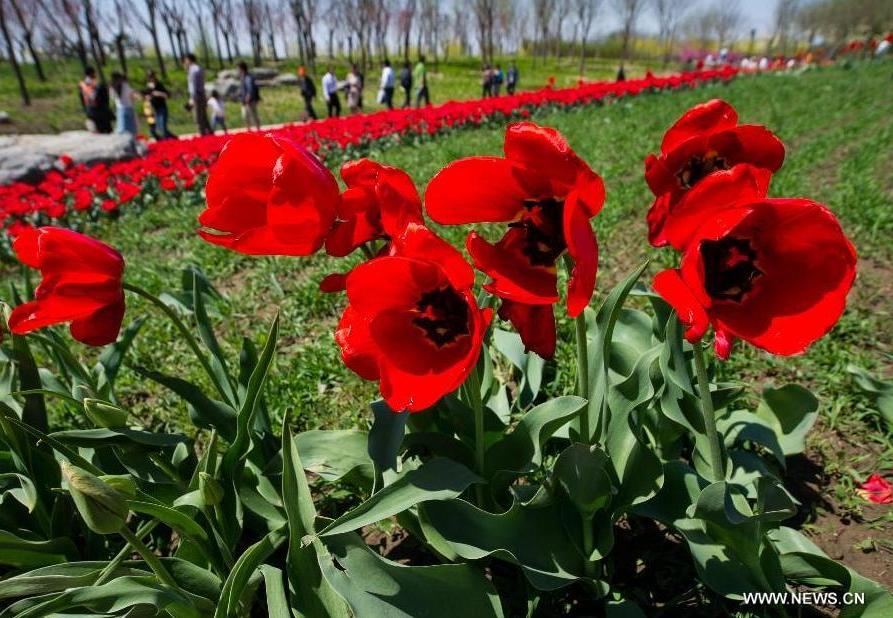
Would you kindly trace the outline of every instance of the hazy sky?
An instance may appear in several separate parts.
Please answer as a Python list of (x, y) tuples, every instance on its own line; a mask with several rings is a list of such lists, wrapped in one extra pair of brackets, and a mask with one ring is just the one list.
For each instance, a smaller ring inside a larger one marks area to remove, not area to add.
[[(744, 18), (742, 24), (742, 32), (738, 33), (742, 37), (748, 33), (751, 28), (756, 28), (758, 35), (765, 35), (771, 33), (773, 17), (777, 0), (740, 0), (739, 5)], [(601, 15), (599, 26), (599, 33), (614, 30), (620, 25), (610, 0), (603, 0), (600, 7)], [(654, 31), (658, 28), (649, 2), (648, 1), (640, 19), (639, 29), (643, 31)], [(693, 13), (699, 9), (713, 4), (718, 0), (695, 0), (689, 12)]]

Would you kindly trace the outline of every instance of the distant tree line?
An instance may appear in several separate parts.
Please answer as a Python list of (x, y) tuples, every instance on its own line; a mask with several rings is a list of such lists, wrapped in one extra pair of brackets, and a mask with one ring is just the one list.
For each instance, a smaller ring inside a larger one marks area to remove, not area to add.
[[(581, 74), (585, 72), (594, 30), (604, 33), (607, 19), (618, 26), (610, 36), (618, 41), (617, 54), (622, 63), (635, 55), (642, 16), (650, 12), (658, 33), (649, 35), (667, 65), (682, 40), (701, 49), (728, 47), (747, 37), (748, 15), (740, 0), (713, 0), (707, 5), (690, 0), (367, 0), (0, 0), (0, 52), (16, 76), (24, 105), (30, 102), (27, 79), (46, 80), (46, 60), (75, 59), (84, 67), (94, 65), (101, 74), (112, 64), (126, 74), (129, 60), (137, 57), (142, 65), (154, 65), (165, 79), (172, 63), (179, 63), (188, 51), (196, 52), (207, 67), (231, 66), (236, 58), (249, 58), (254, 65), (290, 57), (314, 69), (319, 58), (345, 56), (364, 67), (379, 58), (410, 58), (411, 52), (425, 53), (435, 65), (453, 54), (467, 57), (475, 53), (484, 62), (493, 63), (498, 56), (523, 52), (538, 61), (578, 62)], [(772, 33), (758, 51), (752, 29), (745, 51), (749, 53), (789, 53), (800, 46), (821, 40), (835, 46), (849, 37), (883, 33), (893, 27), (893, 0), (777, 0)]]

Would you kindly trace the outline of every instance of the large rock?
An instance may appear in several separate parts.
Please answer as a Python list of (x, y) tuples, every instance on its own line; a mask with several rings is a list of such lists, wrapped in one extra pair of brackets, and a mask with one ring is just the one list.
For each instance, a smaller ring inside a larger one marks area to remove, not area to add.
[(292, 73), (281, 73), (272, 80), (274, 84), (279, 85), (294, 86), (299, 84), (299, 78), (296, 74)]
[(67, 155), (76, 163), (85, 163), (112, 162), (144, 155), (146, 151), (145, 144), (136, 140), (128, 134), (96, 134), (85, 131), (69, 131), (54, 135), (20, 135), (0, 137), (0, 185), (17, 181), (38, 182), (44, 174), (58, 164), (58, 159), (63, 155)]
[[(240, 87), (240, 80), (233, 78), (227, 78), (225, 79), (219, 79), (212, 84), (211, 88), (219, 94), (222, 98), (229, 100), (237, 100)], [(210, 96), (210, 91), (207, 92)]]

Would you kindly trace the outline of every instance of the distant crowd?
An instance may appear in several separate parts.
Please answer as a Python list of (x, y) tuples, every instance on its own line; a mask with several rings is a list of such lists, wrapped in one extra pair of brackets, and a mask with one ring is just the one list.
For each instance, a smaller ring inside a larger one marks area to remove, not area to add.
[[(152, 137), (157, 140), (176, 139), (169, 126), (169, 91), (152, 70), (148, 72), (145, 86), (137, 91), (120, 72), (113, 72), (107, 84), (93, 67), (88, 67), (78, 89), (80, 101), (84, 111), (88, 130), (99, 133), (128, 133), (136, 135), (138, 131), (138, 109), (140, 109)], [(192, 115), (199, 135), (227, 132), (225, 94), (206, 86), (205, 72), (191, 52), (184, 57), (188, 97), (185, 107)], [(407, 60), (397, 72), (387, 59), (382, 64), (376, 101), (389, 109), (394, 109), (398, 85), (403, 95), (402, 108), (428, 106), (431, 102), (425, 57), (421, 55), (413, 67)], [(328, 118), (342, 114), (342, 96), (350, 113), (360, 113), (364, 108), (365, 75), (356, 64), (352, 64), (344, 79), (339, 79), (333, 65), (328, 66), (319, 85)], [(241, 106), (242, 123), (245, 128), (261, 129), (259, 106), (261, 100), (260, 87), (244, 61), (238, 64), (238, 89), (235, 95)], [(514, 93), (519, 77), (518, 69), (513, 65), (504, 77), (501, 68), (485, 68), (487, 80), (483, 96), (498, 96), (502, 82), (506, 80), (507, 93)], [(318, 119), (314, 104), (318, 96), (317, 85), (304, 66), (297, 68), (299, 90), (304, 103), (306, 119)]]

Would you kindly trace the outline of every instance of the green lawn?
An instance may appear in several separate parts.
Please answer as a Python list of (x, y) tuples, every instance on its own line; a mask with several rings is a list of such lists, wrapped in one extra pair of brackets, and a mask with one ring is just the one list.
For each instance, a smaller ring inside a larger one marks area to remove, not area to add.
[[(17, 84), (10, 69), (0, 72), (0, 110), (8, 111), (14, 123), (0, 126), (0, 133), (47, 133), (85, 128), (77, 93), (77, 83), (81, 79), (80, 66), (75, 62), (46, 63), (47, 82), (39, 82), (32, 66), (23, 69), (33, 100), (29, 107), (22, 106)], [(429, 78), (432, 101), (437, 104), (452, 99), (466, 99), (480, 96), (479, 76), (480, 61), (473, 58), (461, 58), (438, 63), (429, 62)], [(555, 76), (557, 86), (572, 86), (580, 78), (578, 59), (564, 58), (560, 65), (552, 57), (545, 62), (524, 57), (517, 60), (521, 77), (521, 89), (541, 88), (550, 76)], [(299, 121), (303, 112), (303, 102), (296, 87), (263, 87), (260, 111), (262, 122), (268, 124)], [(184, 109), (186, 86), (185, 74), (181, 67), (175, 67), (173, 59), (166, 59), (169, 78), (166, 83), (172, 94), (170, 109), (172, 130), (179, 134), (193, 133), (195, 128), (190, 115)], [(613, 79), (617, 69), (616, 59), (589, 59), (585, 79)], [(144, 86), (146, 70), (157, 67), (151, 59), (131, 58), (128, 67), (131, 85), (138, 89)], [(367, 72), (367, 87), (364, 99), (367, 110), (382, 109), (375, 101), (380, 68), (376, 62)], [(227, 119), (230, 128), (242, 126), (238, 104), (229, 102), (227, 106)], [(274, 65), (280, 72), (293, 72), (298, 68), (295, 60), (287, 60)], [(343, 80), (349, 67), (344, 59), (334, 61), (337, 76)], [(644, 74), (644, 67), (635, 64), (627, 67), (627, 76), (632, 77)], [(215, 61), (206, 69), (206, 79), (210, 82), (219, 70)], [(316, 77), (317, 88), (328, 61), (320, 60)], [(326, 111), (320, 95), (315, 105), (318, 113)], [(503, 69), (507, 68), (511, 58), (500, 58)], [(107, 75), (119, 68), (113, 62), (106, 70)], [(141, 131), (147, 134), (147, 128), (141, 116)], [(394, 100), (402, 100), (399, 92)], [(399, 59), (393, 59), (396, 68)]]

